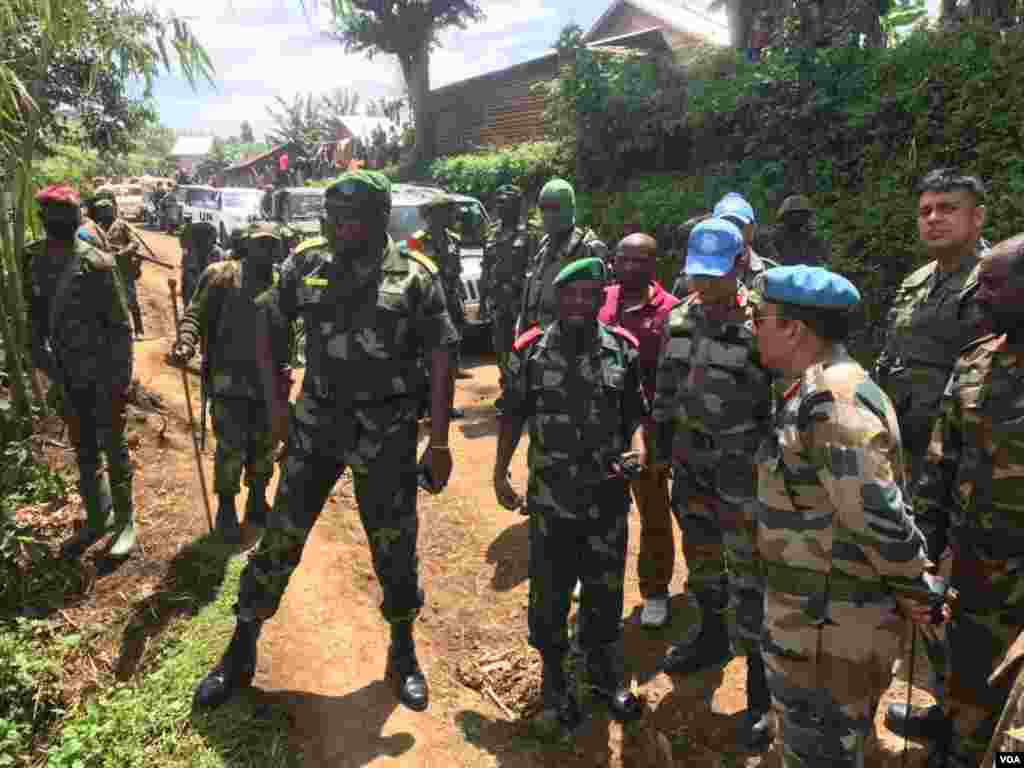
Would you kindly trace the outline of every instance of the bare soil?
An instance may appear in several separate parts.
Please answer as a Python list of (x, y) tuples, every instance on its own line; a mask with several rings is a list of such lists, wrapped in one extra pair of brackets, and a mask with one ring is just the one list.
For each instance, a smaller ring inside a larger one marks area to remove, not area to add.
[[(340, 480), (309, 540), (277, 616), (264, 629), (253, 696), (290, 712), (294, 743), (310, 766), (502, 766), (506, 768), (624, 766), (706, 766), (761, 765), (762, 759), (735, 748), (733, 734), (744, 704), (745, 664), (738, 658), (720, 673), (686, 681), (651, 675), (671, 639), (683, 633), (692, 614), (683, 595), (687, 571), (681, 558), (672, 584), (674, 623), (667, 631), (647, 632), (635, 622), (640, 599), (635, 576), (639, 518), (632, 510), (624, 627), (628, 661), (649, 709), (643, 723), (625, 729), (609, 721), (599, 706), (590, 706), (588, 719), (571, 742), (550, 743), (527, 724), (540, 692), (539, 659), (526, 643), (528, 541), (526, 519), (497, 505), (490, 485), (497, 429), (493, 400), (498, 395), (497, 372), (485, 344), (469, 344), (465, 367), (472, 376), (457, 383), (457, 403), (466, 410), (466, 419), (452, 424), (450, 441), (455, 467), (448, 489), (439, 497), (420, 492), (420, 563), (427, 603), (416, 628), (419, 656), (431, 686), (431, 709), (419, 715), (400, 707), (383, 677), (389, 632), (378, 611), (380, 597), (348, 475)], [(66, 684), (78, 696), (112, 675), (128, 680), (148, 663), (147, 646), (172, 622), (185, 620), (217, 593), (224, 568), (196, 574), (190, 554), (207, 529), (188, 429), (180, 370), (164, 362), (174, 337), (166, 270), (146, 263), (139, 289), (148, 336), (136, 346), (136, 377), (162, 408), (133, 408), (130, 415), (139, 535), (145, 551), (111, 572), (101, 559), (89, 555), (54, 614), (76, 630), (119, 626), (118, 641), (84, 659), (70, 659)], [(868, 764), (896, 767), (904, 742), (883, 727), (883, 705), (906, 698), (905, 683), (895, 680), (878, 711), (879, 742)], [(46, 511), (57, 538), (83, 514), (75, 496), (63, 509)], [(178, 264), (180, 255), (176, 239), (148, 232), (145, 237), (159, 258)], [(53, 424), (45, 451), (56, 465), (74, 465), (72, 452), (60, 447), (59, 425)], [(513, 482), (525, 489), (525, 443), (513, 463)], [(203, 458), (208, 484), (212, 482), (212, 432)], [(908, 765), (922, 765), (925, 750), (912, 742)], [(198, 378), (191, 374), (193, 408), (198, 408)], [(917, 684), (925, 682), (924, 662), (917, 663)], [(927, 695), (915, 689), (915, 701), (928, 702)]]

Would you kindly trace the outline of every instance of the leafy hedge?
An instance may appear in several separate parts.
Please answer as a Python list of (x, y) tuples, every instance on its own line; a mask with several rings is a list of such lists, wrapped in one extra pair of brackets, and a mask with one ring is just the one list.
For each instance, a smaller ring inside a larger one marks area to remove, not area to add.
[(487, 153), (446, 157), (435, 161), (431, 168), (431, 174), (435, 182), (451, 191), (474, 196), (486, 203), (492, 199), (495, 191), (502, 185), (512, 183), (519, 185), (529, 196), (534, 196), (548, 179), (555, 176), (568, 177), (571, 173), (573, 160), (559, 143), (544, 141), (526, 143)]

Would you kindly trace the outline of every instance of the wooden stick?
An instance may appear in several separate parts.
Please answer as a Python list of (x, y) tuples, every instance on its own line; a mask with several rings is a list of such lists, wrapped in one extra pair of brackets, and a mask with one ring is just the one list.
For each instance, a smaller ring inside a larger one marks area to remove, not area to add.
[(516, 716), (500, 699), (486, 680), (482, 684), (483, 692), (496, 704), (509, 720), (518, 720)]

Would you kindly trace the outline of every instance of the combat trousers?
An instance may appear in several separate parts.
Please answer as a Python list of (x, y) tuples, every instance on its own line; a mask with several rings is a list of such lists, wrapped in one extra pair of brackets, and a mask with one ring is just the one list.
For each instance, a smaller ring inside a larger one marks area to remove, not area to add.
[(214, 490), (217, 495), (237, 495), (244, 466), (247, 486), (265, 486), (271, 479), (273, 472), (273, 445), (271, 439), (267, 409), (264, 401), (245, 398), (213, 397), (211, 410), (214, 433), (217, 439), (214, 474)]
[[(130, 505), (131, 484), (133, 472), (125, 430), (123, 412), (115, 415), (109, 394), (100, 394), (95, 387), (68, 391), (70, 416), (77, 421), (77, 429), (71, 430), (78, 463), (80, 496), (85, 500), (98, 498), (100, 486), (104, 484), (101, 451), (106, 454), (110, 489), (115, 498), (126, 494)], [(77, 440), (73, 434), (77, 431)]]
[(135, 333), (141, 335), (143, 332), (143, 324), (140, 305), (139, 304), (137, 290), (137, 279), (133, 276), (128, 275), (123, 281), (127, 301), (133, 320), (133, 326)]
[(667, 594), (674, 568), (675, 558), (673, 522), (668, 487), (668, 470), (657, 471), (647, 468), (631, 480), (631, 488), (639, 513), (641, 524), (638, 564), (639, 589), (643, 598)]
[(716, 460), (696, 469), (686, 464), (674, 463), (672, 506), (682, 531), (684, 555), (688, 570), (688, 590), (695, 595), (719, 592), (724, 581), (728, 586), (728, 604), (727, 617), (735, 653), (742, 655), (759, 652), (764, 613), (764, 578), (756, 548), (757, 512), (756, 477), (751, 450), (750, 454), (740, 451), (718, 452)]
[(515, 308), (501, 307), (496, 307), (492, 316), (492, 338), (493, 348), (496, 356), (500, 374), (500, 385), (503, 392), (507, 386), (508, 366), (508, 361), (512, 350), (517, 312)]
[(893, 601), (885, 598), (859, 603), (834, 599), (827, 602), (830, 621), (821, 627), (815, 620), (810, 598), (769, 590), (766, 597), (764, 656), (768, 686), (772, 697), (772, 707), (778, 720), (775, 741), (765, 764), (787, 768), (863, 768), (866, 744), (874, 733), (874, 717), (880, 697), (890, 685), (892, 664), (899, 654), (906, 626)]
[(581, 488), (577, 495), (582, 501), (576, 518), (560, 517), (551, 510), (530, 505), (529, 550), (530, 589), (528, 619), (530, 645), (542, 652), (566, 653), (569, 648), (567, 623), (572, 596), (577, 580), (582, 584), (579, 613), (580, 645), (585, 652), (618, 641), (624, 604), (624, 578), (628, 535), (627, 520), (629, 505), (627, 483), (623, 480), (609, 480), (599, 485)]
[(382, 612), (387, 622), (413, 621), (422, 606), (423, 594), (419, 587), (416, 546), (418, 531), (417, 509), (416, 416), (418, 400), (404, 397), (399, 403), (373, 406), (339, 412), (325, 405), (318, 405), (303, 393), (296, 404), (290, 425), (287, 451), (267, 528), (257, 549), (242, 573), (237, 612), (242, 620), (264, 620), (275, 614), (291, 576), (300, 561), (304, 545), (335, 483), (347, 467), (352, 469), (357, 506), (371, 551), (374, 569), (383, 592)]

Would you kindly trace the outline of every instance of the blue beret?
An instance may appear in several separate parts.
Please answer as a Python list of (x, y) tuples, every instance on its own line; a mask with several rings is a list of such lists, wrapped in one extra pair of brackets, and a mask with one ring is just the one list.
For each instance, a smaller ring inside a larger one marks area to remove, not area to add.
[(856, 287), (843, 276), (823, 268), (803, 265), (770, 268), (760, 277), (758, 289), (763, 300), (793, 305), (826, 309), (848, 310), (860, 303), (861, 297)]
[(733, 223), (723, 219), (712, 218), (699, 223), (692, 229), (689, 237), (686, 261), (684, 270), (687, 275), (695, 276), (722, 277), (732, 270), (738, 256), (742, 253), (744, 245), (742, 233)]
[(756, 223), (756, 216), (753, 208), (749, 202), (739, 194), (734, 192), (730, 192), (724, 196), (716, 205), (713, 211), (713, 216), (717, 217), (730, 216), (734, 216), (742, 221), (746, 224)]

